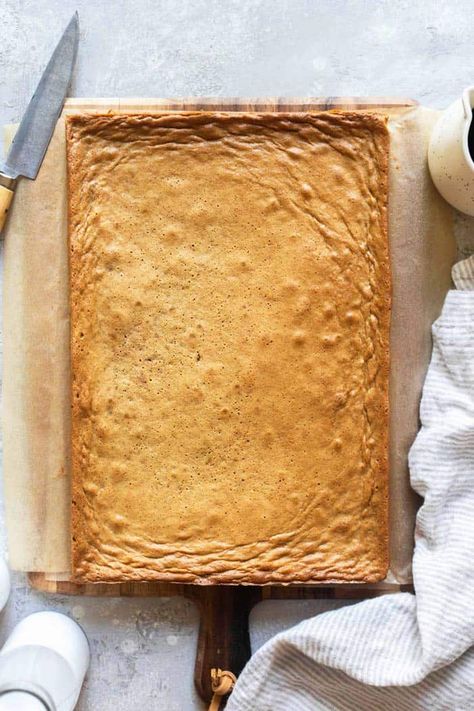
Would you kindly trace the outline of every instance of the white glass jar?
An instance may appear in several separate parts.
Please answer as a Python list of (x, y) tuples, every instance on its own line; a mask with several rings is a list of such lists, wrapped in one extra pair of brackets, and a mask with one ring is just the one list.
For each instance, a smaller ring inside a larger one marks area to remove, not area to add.
[(9, 570), (3, 558), (0, 557), (0, 611), (4, 608), (8, 600), (10, 592), (10, 587), (11, 587)]
[(11, 691), (1, 695), (0, 698), (0, 711), (49, 711), (43, 702), (36, 696), (28, 692), (20, 691)]
[(10, 635), (0, 653), (0, 711), (24, 711), (72, 711), (75, 707), (90, 660), (89, 646), (84, 632), (74, 621), (64, 615), (53, 612), (39, 612), (31, 615), (20, 622)]

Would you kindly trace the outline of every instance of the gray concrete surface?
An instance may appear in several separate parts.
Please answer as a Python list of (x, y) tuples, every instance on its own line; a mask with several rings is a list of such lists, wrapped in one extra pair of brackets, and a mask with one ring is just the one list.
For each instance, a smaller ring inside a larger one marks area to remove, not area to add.
[[(10, 0), (0, 1), (0, 124), (19, 120), (51, 52), (74, 9), (80, 11), (81, 36), (77, 70), (71, 96), (239, 96), (392, 95), (412, 97), (432, 107), (442, 108), (459, 96), (464, 86), (474, 82), (471, 31), (474, 7), (471, 0)], [(82, 711), (193, 711), (202, 707), (193, 690), (192, 677), (198, 617), (195, 608), (184, 599), (72, 599), (40, 595), (29, 589), (23, 575), (15, 574), (12, 597), (0, 620), (0, 644), (17, 621), (30, 612), (45, 608), (63, 611), (81, 621), (91, 641), (93, 661), (78, 707)], [(323, 601), (275, 602), (261, 604), (252, 614), (252, 642), (254, 650), (278, 630), (334, 605)], [(459, 217), (458, 228), (461, 254), (471, 250), (473, 222)]]

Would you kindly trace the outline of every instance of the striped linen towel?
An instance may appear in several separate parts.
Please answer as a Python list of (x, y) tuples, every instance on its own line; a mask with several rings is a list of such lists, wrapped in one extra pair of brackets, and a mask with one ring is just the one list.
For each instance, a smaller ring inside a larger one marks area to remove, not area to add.
[(421, 405), (421, 428), (409, 456), (412, 487), (425, 499), (417, 517), (413, 571), (416, 594), (398, 593), (365, 601), (321, 614), (275, 636), (254, 655), (242, 673), (227, 705), (227, 711), (418, 711), (474, 711), (474, 256), (453, 267), (453, 279), (458, 290), (449, 291), (441, 316), (433, 326), (433, 353), (425, 384)]

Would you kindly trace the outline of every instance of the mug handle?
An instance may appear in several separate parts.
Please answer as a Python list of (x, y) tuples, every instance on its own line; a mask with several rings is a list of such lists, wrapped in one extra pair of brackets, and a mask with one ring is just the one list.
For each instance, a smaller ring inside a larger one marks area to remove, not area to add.
[(462, 96), (462, 100), (465, 118), (470, 120), (472, 117), (474, 105), (474, 85), (466, 88), (463, 92)]

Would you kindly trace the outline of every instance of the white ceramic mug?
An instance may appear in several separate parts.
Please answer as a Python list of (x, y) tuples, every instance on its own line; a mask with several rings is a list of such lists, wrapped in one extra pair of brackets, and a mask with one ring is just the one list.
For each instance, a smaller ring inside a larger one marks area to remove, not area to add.
[(473, 118), (474, 96), (474, 85), (464, 90), (462, 97), (449, 106), (442, 114), (433, 129), (430, 141), (428, 156), (429, 169), (434, 183), (441, 194), (452, 206), (469, 215), (474, 216), (474, 156), (470, 154), (468, 141), (470, 128)]

